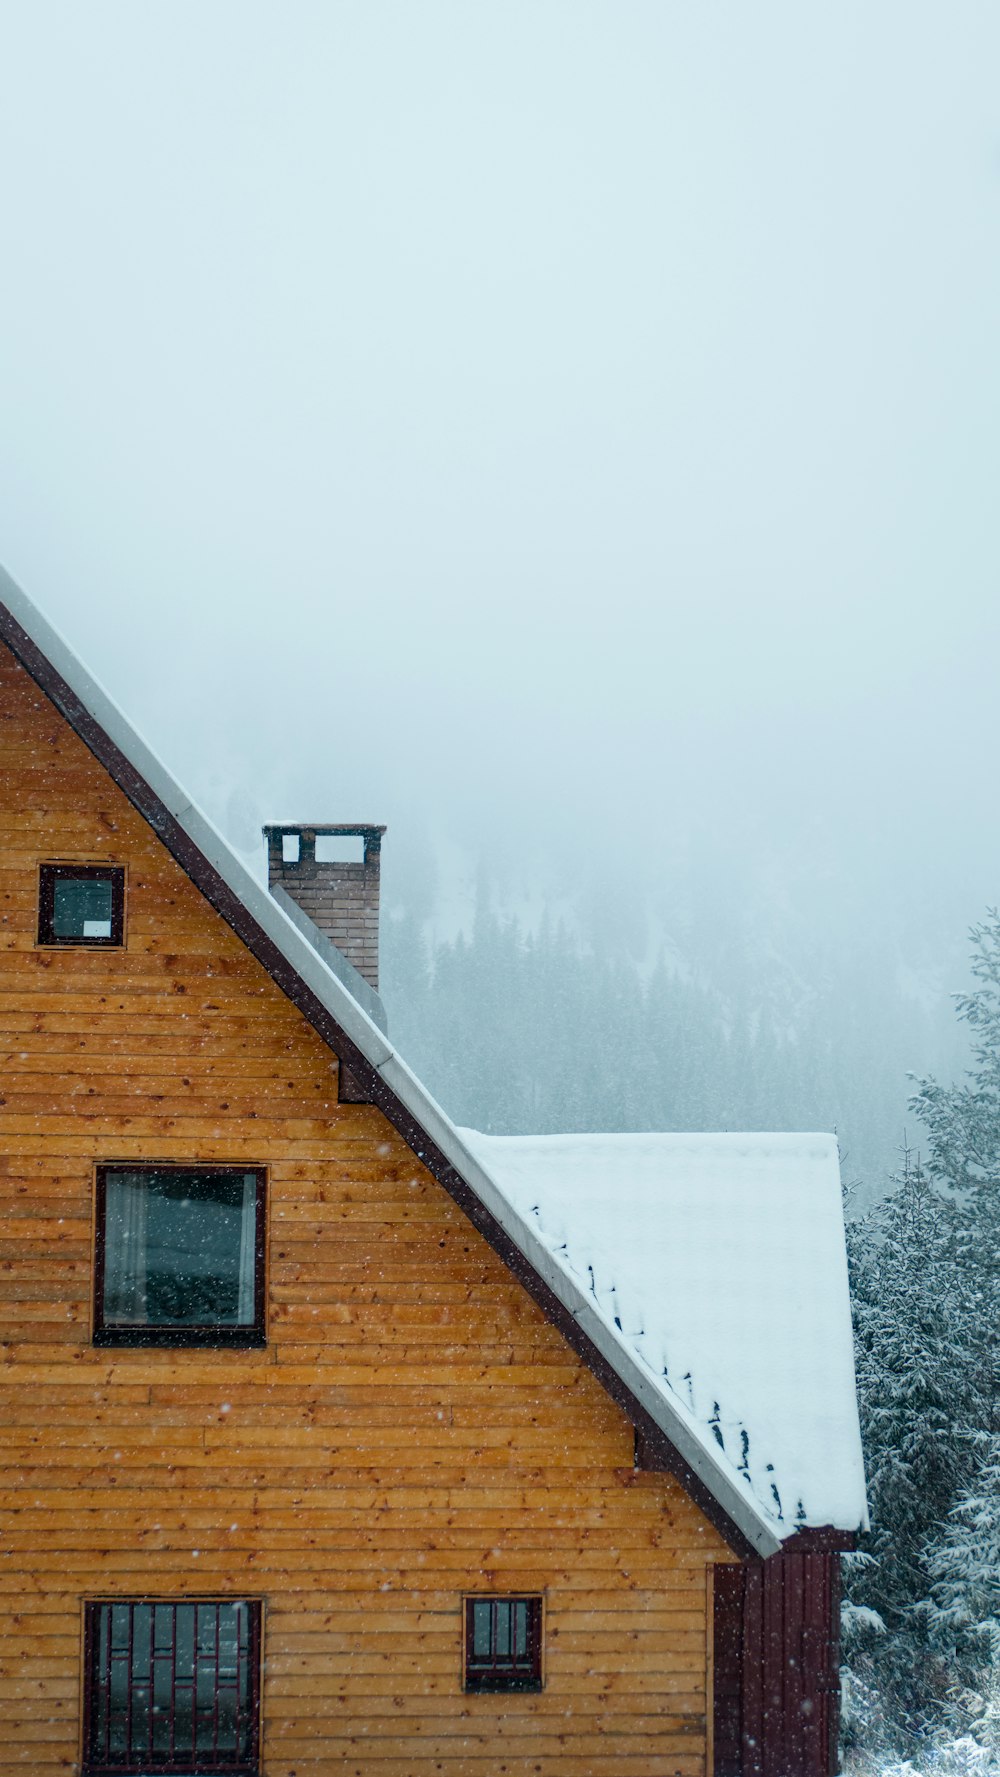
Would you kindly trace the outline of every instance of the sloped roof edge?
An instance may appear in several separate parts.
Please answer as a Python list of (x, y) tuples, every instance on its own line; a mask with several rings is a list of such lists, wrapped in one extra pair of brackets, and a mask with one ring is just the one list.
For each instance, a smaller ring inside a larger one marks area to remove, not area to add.
[[(738, 1553), (774, 1554), (795, 1531), (772, 1518), (713, 1445), (710, 1433), (663, 1391), (597, 1312), (587, 1293), (568, 1277), (523, 1217), (513, 1208), (462, 1141), (454, 1125), (267, 890), (262, 887), (134, 729), (121, 710), (8, 574), (0, 567), (0, 635), (200, 889), (336, 1053), (432, 1173), (441, 1182), (638, 1427), (656, 1458), (677, 1476)], [(840, 1526), (833, 1540), (849, 1544), (852, 1527)]]

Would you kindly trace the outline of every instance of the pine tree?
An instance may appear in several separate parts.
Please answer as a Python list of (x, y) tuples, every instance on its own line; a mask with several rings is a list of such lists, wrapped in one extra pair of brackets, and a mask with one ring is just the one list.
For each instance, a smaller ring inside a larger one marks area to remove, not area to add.
[(979, 1366), (970, 1363), (971, 1310), (976, 1294), (961, 1263), (962, 1226), (959, 1212), (908, 1154), (896, 1192), (849, 1230), (859, 1392), (866, 1457), (872, 1528), (862, 1547), (869, 1559), (851, 1571), (849, 1596), (865, 1627), (877, 1619), (885, 1632), (863, 1636), (852, 1662), (856, 1679), (877, 1697), (898, 1751), (913, 1751), (941, 1719), (943, 1698), (950, 1682), (946, 1665), (930, 1634), (927, 1613), (934, 1578), (929, 1564), (938, 1525), (948, 1517), (974, 1466), (977, 1435), (985, 1408)]
[(1000, 916), (992, 909), (986, 921), (972, 930), (974, 990), (958, 998), (958, 1014), (973, 1032), (972, 1064), (966, 1084), (946, 1089), (933, 1080), (920, 1080), (915, 1101), (930, 1133), (929, 1170), (954, 1194), (962, 1224), (959, 1255), (967, 1300), (968, 1363), (982, 1401), (973, 1471), (953, 1503), (944, 1533), (933, 1540), (928, 1563), (934, 1584), (926, 1613), (931, 1639), (948, 1660), (953, 1675), (952, 1714), (956, 1723), (1000, 1689)]
[(1000, 913), (991, 909), (986, 921), (971, 930), (972, 970), (977, 984), (971, 993), (957, 996), (957, 1015), (972, 1030), (972, 1065), (965, 1085), (944, 1087), (931, 1078), (919, 1080), (911, 1103), (930, 1134), (929, 1171), (951, 1188), (988, 1192), (995, 1201), (1000, 1201)]
[(977, 1731), (982, 1740), (993, 1733), (1000, 1682), (997, 1563), (1000, 1559), (1000, 1336), (1000, 920), (995, 913), (972, 931), (974, 990), (958, 998), (958, 1013), (973, 1033), (973, 1063), (965, 1082), (948, 1088), (931, 1079), (918, 1080), (912, 1103), (929, 1131), (926, 1170), (907, 1164), (897, 1193), (850, 1231), (860, 1397), (868, 1463), (872, 1526), (864, 1562), (851, 1576), (851, 1599), (861, 1634), (852, 1656), (857, 1689), (870, 1700), (878, 1698), (897, 1750), (911, 1754), (945, 1728)]
[(946, 1661), (952, 1680), (946, 1711), (952, 1724), (959, 1729), (980, 1729), (984, 1737), (990, 1727), (999, 1735), (994, 1750), (1000, 1753), (1000, 1719), (989, 1723), (991, 1699), (1000, 1693), (1000, 1434), (983, 1436), (976, 1474), (955, 1503), (944, 1537), (927, 1561), (933, 1582), (927, 1618), (931, 1640)]

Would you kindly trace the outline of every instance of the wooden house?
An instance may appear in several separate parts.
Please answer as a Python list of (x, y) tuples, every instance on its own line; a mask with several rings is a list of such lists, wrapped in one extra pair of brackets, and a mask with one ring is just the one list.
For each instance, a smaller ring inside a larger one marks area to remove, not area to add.
[(3, 1451), (0, 1461), (0, 1764), (4, 1773), (280, 1777), (819, 1777), (835, 1768), (838, 1557), (865, 1518), (835, 1145), (829, 1137), (635, 1137), (497, 1141), (456, 1130), (390, 1046), (372, 990), (378, 829), (357, 830), (365, 852), (325, 899), (311, 828), (271, 830), (273, 893), (252, 878), (21, 592), (0, 578), (0, 1140)]

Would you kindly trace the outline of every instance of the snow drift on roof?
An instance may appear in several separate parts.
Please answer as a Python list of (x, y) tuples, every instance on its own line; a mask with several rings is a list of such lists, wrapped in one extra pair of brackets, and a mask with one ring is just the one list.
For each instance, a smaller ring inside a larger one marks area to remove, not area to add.
[(603, 1319), (694, 1422), (703, 1443), (725, 1458), (784, 1537), (805, 1525), (856, 1528), (867, 1520), (857, 1409), (837, 1145), (833, 1135), (679, 1134), (492, 1137), (463, 1129), (460, 1136), (518, 1214), (532, 1222), (561, 1266), (589, 1291)]

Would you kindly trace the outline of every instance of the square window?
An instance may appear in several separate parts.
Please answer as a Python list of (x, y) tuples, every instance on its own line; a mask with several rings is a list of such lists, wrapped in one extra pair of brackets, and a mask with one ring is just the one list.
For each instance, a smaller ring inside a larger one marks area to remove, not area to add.
[(232, 1777), (256, 1777), (258, 1770), (260, 1633), (261, 1605), (247, 1600), (96, 1601), (86, 1605), (85, 1638), (86, 1681), (83, 1777), (114, 1777), (118, 1774), (177, 1774), (228, 1773)]
[(124, 868), (62, 864), (43, 864), (40, 869), (38, 943), (44, 945), (64, 945), (78, 947), (121, 947), (124, 935)]
[(109, 1166), (98, 1168), (94, 1344), (249, 1346), (264, 1345), (264, 1173), (261, 1169), (163, 1167), (136, 1169)]
[(541, 1597), (493, 1597), (473, 1596), (466, 1599), (465, 1630), (465, 1690), (478, 1692), (540, 1691), (542, 1687), (541, 1668)]

